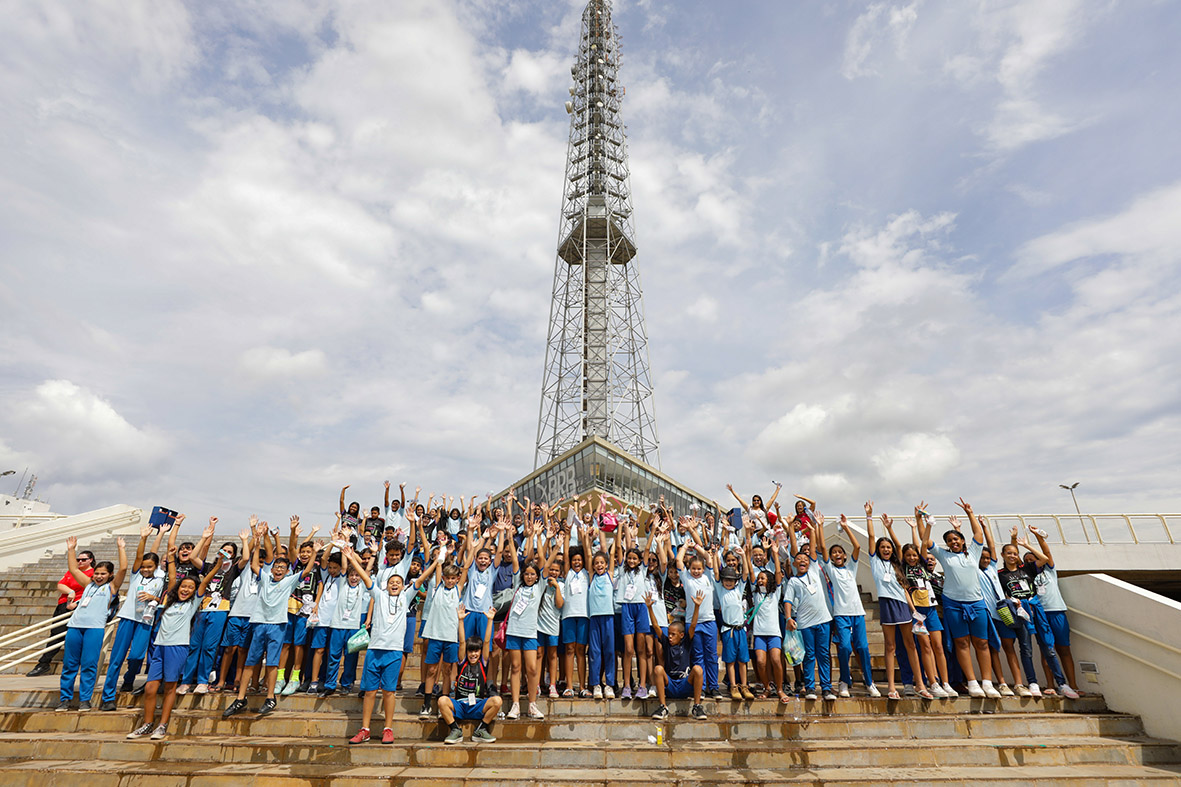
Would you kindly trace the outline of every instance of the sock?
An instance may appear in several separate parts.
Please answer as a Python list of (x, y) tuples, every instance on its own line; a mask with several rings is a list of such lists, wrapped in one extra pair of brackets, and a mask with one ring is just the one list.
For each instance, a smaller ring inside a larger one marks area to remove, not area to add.
[(460, 729), (460, 725), (455, 721), (453, 721), (450, 725), (450, 729), (454, 731)]
[(489, 730), (489, 725), (481, 720), (477, 726), (476, 730), (478, 731), (482, 730), (487, 731)]
[(286, 669), (279, 669), (277, 673), (277, 682), (285, 682)]
[(291, 673), (291, 681), (292, 681), (298, 684), (300, 681), (300, 669), (293, 669)]

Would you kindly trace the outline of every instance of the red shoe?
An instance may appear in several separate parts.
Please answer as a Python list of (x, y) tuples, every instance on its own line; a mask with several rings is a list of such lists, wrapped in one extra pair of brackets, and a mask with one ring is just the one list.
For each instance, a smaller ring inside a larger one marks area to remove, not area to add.
[(369, 728), (362, 728), (356, 735), (349, 740), (349, 744), (359, 744), (367, 742), (371, 739)]
[(394, 735), (392, 729), (386, 727), (383, 731), (381, 742), (383, 744), (394, 744)]

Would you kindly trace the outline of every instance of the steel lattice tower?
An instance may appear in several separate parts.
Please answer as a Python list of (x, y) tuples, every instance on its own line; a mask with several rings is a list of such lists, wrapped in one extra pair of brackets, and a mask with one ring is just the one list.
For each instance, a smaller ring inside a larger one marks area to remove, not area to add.
[(579, 49), (571, 74), (574, 82), (566, 108), (571, 117), (563, 198), (540, 411), (535, 468), (554, 459), (592, 435), (604, 438), (646, 463), (659, 467), (658, 447), (639, 272), (636, 265), (625, 126), (620, 111), (625, 89), (618, 79), (620, 61), (617, 30), (611, 21), (609, 0), (590, 0), (583, 13)]

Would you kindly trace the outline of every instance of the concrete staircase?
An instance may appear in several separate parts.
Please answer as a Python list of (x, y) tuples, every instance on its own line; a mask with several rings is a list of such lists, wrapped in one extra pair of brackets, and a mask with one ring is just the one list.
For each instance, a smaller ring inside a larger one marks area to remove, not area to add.
[[(674, 702), (672, 719), (660, 725), (662, 744), (651, 743), (659, 725), (649, 719), (656, 701), (541, 700), (545, 721), (497, 722), (495, 744), (443, 746), (441, 723), (417, 719), (420, 700), (400, 695), (393, 727), (395, 744), (350, 746), (345, 740), (359, 728), (361, 702), (355, 695), (320, 698), (298, 695), (281, 699), (278, 711), (265, 719), (249, 713), (224, 721), (220, 714), (231, 698), (222, 694), (180, 697), (165, 742), (127, 741), (124, 736), (141, 722), (141, 709), (130, 695), (120, 694), (117, 712), (52, 712), (58, 700), (54, 677), (0, 676), (0, 784), (45, 787), (91, 785), (206, 787), (253, 784), (299, 787), (340, 787), (357, 785), (740, 784), (878, 785), (883, 784), (1062, 785), (1181, 784), (1181, 745), (1147, 737), (1138, 717), (1109, 712), (1103, 697), (987, 700), (874, 700), (863, 695), (834, 702), (707, 702), (708, 721), (690, 721), (688, 702)], [(40, 619), (51, 613), (57, 595), (44, 593), (62, 573), (61, 556), (0, 576), (1, 600), (16, 615)], [(878, 669), (883, 650), (880, 631), (871, 632), (871, 649)], [(114, 555), (113, 541), (89, 546), (102, 560)], [(418, 657), (412, 656), (404, 681), (416, 687)], [(866, 605), (874, 622), (877, 605)], [(374, 727), (381, 727), (379, 702)]]

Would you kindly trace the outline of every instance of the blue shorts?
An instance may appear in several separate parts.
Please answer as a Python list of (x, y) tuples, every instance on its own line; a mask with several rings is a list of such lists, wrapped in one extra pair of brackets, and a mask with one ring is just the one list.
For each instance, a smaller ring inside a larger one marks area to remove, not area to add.
[(537, 637), (538, 647), (560, 647), (560, 639), (559, 635), (544, 634), (539, 632)]
[(916, 607), (917, 612), (925, 616), (925, 620), (924, 624), (928, 633), (941, 632), (945, 629), (941, 622), (938, 612), (937, 607), (932, 606), (926, 607)]
[(749, 663), (750, 659), (746, 633), (744, 628), (733, 629), (727, 628), (722, 633), (722, 659), (725, 664), (739, 663)]
[(505, 651), (527, 651), (529, 650), (536, 651), (538, 647), (538, 640), (534, 636), (529, 638), (512, 635), (506, 635), (506, 640)]
[(441, 658), (445, 663), (458, 663), (458, 643), (428, 639), (425, 663), (429, 665), (439, 663)]
[(775, 649), (782, 650), (782, 638), (778, 636), (760, 636), (756, 635), (754, 638), (754, 650), (768, 652)]
[(314, 649), (321, 649), (327, 647), (329, 641), (331, 629), (327, 626), (316, 626), (311, 631), (311, 639), (310, 646)]
[(412, 653), (415, 641), (415, 617), (408, 617), (407, 620), (405, 636), (403, 646), (403, 653)]
[(1070, 647), (1070, 628), (1066, 611), (1045, 611), (1054, 638), (1055, 646)]
[(585, 617), (570, 617), (562, 620), (560, 628), (562, 644), (577, 644), (586, 645), (589, 640), (589, 618)]
[(983, 640), (988, 640), (990, 613), (984, 600), (969, 602), (960, 602), (944, 596), (944, 614), (946, 627), (953, 639), (957, 639), (968, 636)]
[(473, 720), (482, 720), (485, 710), (486, 699), (478, 699), (475, 704), (470, 704), (464, 699), (453, 701), (453, 714), (456, 721)]
[(148, 665), (147, 682), (162, 681), (166, 683), (177, 682), (181, 677), (189, 649), (188, 645), (166, 645), (153, 648), (148, 659)]
[(252, 625), (252, 637), (246, 660), (246, 666), (253, 666), (260, 663), (264, 657), (268, 666), (279, 666), (281, 651), (285, 636), (286, 623), (257, 623)]
[(484, 638), (489, 619), (483, 612), (475, 611), (468, 611), (465, 616), (463, 624), (464, 635), (465, 639), (475, 637), (482, 640)]
[(998, 630), (1004, 626), (998, 624), (991, 616), (986, 617), (987, 634), (987, 641), (989, 646), (992, 650), (999, 651), (1002, 649), (1002, 645)]
[[(993, 621), (993, 623), (1000, 639), (1005, 640), (1017, 640), (1017, 633), (1015, 627), (1006, 626), (1003, 622)], [(1017, 622), (1025, 625), (1032, 637), (1033, 627), (1031, 623), (1019, 619)]]
[(384, 692), (392, 692), (396, 690), (403, 656), (402, 651), (382, 650), (369, 649), (365, 657), (364, 666), (360, 687), (360, 691), (374, 691), (379, 688)]
[(646, 634), (651, 632), (651, 626), (647, 606), (643, 603), (623, 603), (620, 612), (622, 635)]
[(288, 613), (288, 622), (285, 634), (284, 644), (289, 645), (302, 645), (306, 642), (307, 634), (307, 618), (296, 614)]
[(692, 687), (689, 678), (676, 678), (676, 679), (669, 677), (666, 689), (666, 699), (683, 699), (691, 696), (692, 692)]
[(248, 617), (229, 617), (222, 642), (224, 647), (248, 647), (250, 639), (250, 625)]

